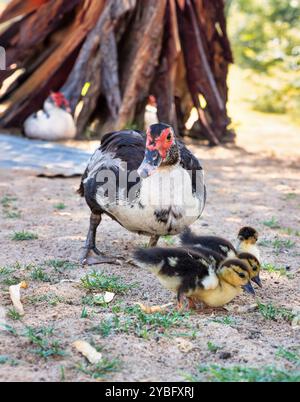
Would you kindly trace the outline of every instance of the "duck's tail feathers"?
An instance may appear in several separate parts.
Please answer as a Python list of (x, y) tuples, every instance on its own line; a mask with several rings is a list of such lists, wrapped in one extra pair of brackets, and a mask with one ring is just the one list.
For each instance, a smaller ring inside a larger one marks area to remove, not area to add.
[(84, 192), (84, 187), (83, 182), (82, 180), (79, 189), (78, 187), (77, 193), (82, 197), (84, 197), (85, 193)]
[(164, 256), (162, 254), (162, 249), (158, 248), (152, 248), (148, 249), (140, 248), (135, 250), (134, 255), (134, 259), (139, 262), (148, 265), (154, 265), (159, 264), (162, 260)]

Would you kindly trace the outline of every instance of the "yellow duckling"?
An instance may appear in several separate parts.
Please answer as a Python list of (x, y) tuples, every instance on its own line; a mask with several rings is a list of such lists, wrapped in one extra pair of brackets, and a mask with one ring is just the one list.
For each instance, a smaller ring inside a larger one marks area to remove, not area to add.
[(258, 237), (258, 233), (255, 228), (249, 227), (244, 227), (239, 231), (238, 236), (237, 249), (238, 253), (247, 253), (251, 254), (255, 256), (257, 260), (260, 260), (260, 253), (259, 249), (257, 245)]
[[(262, 285), (259, 274), (260, 274), (261, 265), (258, 258), (255, 256), (259, 254), (257, 246), (251, 249), (255, 254), (245, 251), (249, 249), (247, 233), (253, 233), (256, 229), (248, 228), (242, 228), (239, 233), (240, 238), (237, 250), (228, 240), (221, 237), (215, 236), (200, 236), (196, 235), (188, 228), (181, 236), (181, 241), (184, 246), (203, 255), (218, 266), (225, 260), (229, 258), (238, 258), (243, 260), (248, 266), (251, 280), (261, 287)], [(246, 239), (242, 238), (244, 235)]]
[(250, 282), (249, 266), (244, 262), (236, 258), (223, 261), (219, 267), (207, 259), (201, 254), (193, 250), (185, 248), (153, 248), (151, 249), (138, 249), (135, 253), (135, 258), (142, 266), (146, 266), (158, 279), (163, 287), (177, 294), (178, 308), (182, 307), (184, 295), (190, 301), (190, 307), (194, 305), (194, 302), (202, 302), (211, 307), (220, 307), (230, 302), (244, 290), (252, 294), (256, 294)]

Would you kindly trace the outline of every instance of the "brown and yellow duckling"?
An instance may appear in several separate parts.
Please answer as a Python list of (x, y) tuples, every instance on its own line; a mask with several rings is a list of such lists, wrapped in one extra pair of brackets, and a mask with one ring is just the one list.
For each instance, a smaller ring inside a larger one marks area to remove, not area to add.
[(135, 258), (142, 266), (146, 266), (158, 279), (163, 287), (177, 294), (178, 308), (182, 308), (183, 298), (185, 297), (189, 300), (190, 308), (196, 302), (202, 302), (210, 307), (220, 307), (225, 305), (231, 301), (244, 290), (251, 294), (255, 294), (254, 290), (250, 282), (250, 275), (248, 265), (244, 262), (236, 258), (223, 261), (218, 267), (211, 261), (207, 259), (201, 254), (193, 250), (185, 248), (153, 248), (151, 249), (138, 249), (135, 253)]
[[(259, 274), (260, 274), (261, 265), (257, 257), (249, 252), (243, 251), (247, 249), (242, 240), (240, 241), (238, 250), (235, 248), (232, 243), (222, 237), (214, 236), (200, 236), (196, 235), (188, 228), (181, 236), (181, 242), (186, 247), (200, 253), (218, 266), (228, 258), (237, 258), (243, 260), (248, 266), (251, 280), (261, 287), (262, 285)], [(240, 230), (239, 234), (246, 234), (245, 229), (251, 229), (249, 228), (244, 228)]]
[(239, 253), (247, 253), (251, 254), (255, 256), (257, 260), (260, 260), (260, 253), (259, 249), (257, 245), (258, 237), (258, 233), (254, 228), (250, 227), (243, 227), (239, 232), (238, 234), (237, 249)]

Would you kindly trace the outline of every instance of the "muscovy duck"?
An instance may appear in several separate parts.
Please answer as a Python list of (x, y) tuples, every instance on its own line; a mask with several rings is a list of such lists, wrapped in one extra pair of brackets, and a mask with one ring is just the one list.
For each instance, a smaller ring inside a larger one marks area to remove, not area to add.
[(90, 226), (86, 242), (85, 249), (81, 262), (89, 265), (106, 262), (112, 262), (112, 258), (105, 258), (96, 247), (96, 232), (101, 220), (102, 213), (108, 215), (129, 231), (150, 236), (150, 246), (155, 246), (160, 236), (167, 235), (175, 235), (180, 233), (200, 217), (204, 208), (206, 197), (203, 170), (199, 161), (176, 137), (173, 128), (165, 123), (151, 125), (146, 134), (136, 131), (128, 130), (110, 133), (103, 137), (101, 145), (91, 158), (82, 179), (79, 192), (84, 197), (91, 210)]
[(243, 233), (245, 228), (242, 228), (239, 233), (239, 246), (237, 250), (231, 242), (221, 237), (215, 236), (199, 236), (195, 234), (188, 228), (181, 235), (181, 244), (200, 253), (218, 265), (220, 265), (225, 259), (232, 258), (237, 258), (243, 260), (243, 262), (247, 264), (249, 269), (251, 280), (261, 287), (262, 287), (260, 276), (261, 265), (256, 255), (249, 252), (244, 251), (248, 243), (244, 244), (244, 240), (241, 239), (240, 234)]
[(76, 127), (68, 101), (62, 93), (58, 92), (52, 92), (51, 94), (44, 103), (43, 109), (33, 114), (26, 119), (24, 123), (24, 133), (28, 138), (49, 141), (56, 141), (76, 138)]
[(223, 261), (218, 268), (214, 264), (196, 251), (184, 248), (154, 248), (150, 249), (138, 249), (135, 253), (135, 259), (153, 273), (164, 287), (177, 294), (178, 304), (178, 308), (182, 308), (184, 295), (189, 301), (189, 306), (194, 307), (196, 302), (200, 301), (211, 307), (221, 307), (228, 303), (232, 300), (244, 290), (252, 294), (255, 294), (250, 282), (250, 276), (248, 266), (242, 261), (238, 259), (230, 259)]

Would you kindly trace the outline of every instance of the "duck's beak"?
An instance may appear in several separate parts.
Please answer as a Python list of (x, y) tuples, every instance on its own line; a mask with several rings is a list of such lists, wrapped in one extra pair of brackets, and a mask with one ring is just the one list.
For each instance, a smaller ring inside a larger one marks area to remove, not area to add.
[(254, 295), (255, 295), (255, 292), (250, 282), (249, 282), (245, 285), (241, 287), (246, 291), (246, 292), (251, 294)]
[(258, 286), (262, 288), (262, 283), (260, 278), (258, 274), (256, 277), (252, 278), (252, 281), (258, 285)]
[(156, 169), (161, 165), (162, 159), (158, 151), (156, 150), (151, 151), (147, 149), (145, 155), (144, 159), (137, 172), (139, 176), (143, 179), (144, 179), (148, 177), (154, 173)]

